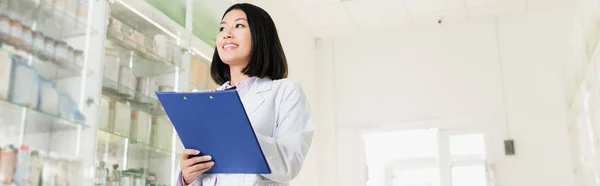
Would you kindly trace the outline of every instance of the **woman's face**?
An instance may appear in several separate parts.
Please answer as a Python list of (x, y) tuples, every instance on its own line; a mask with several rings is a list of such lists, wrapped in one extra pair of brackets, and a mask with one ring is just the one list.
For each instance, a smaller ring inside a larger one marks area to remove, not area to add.
[(223, 62), (231, 66), (241, 66), (245, 67), (249, 62), (251, 55), (251, 51), (252, 39), (246, 15), (242, 10), (235, 9), (228, 12), (224, 17), (220, 25), (219, 33), (216, 40), (217, 50), (220, 57)]

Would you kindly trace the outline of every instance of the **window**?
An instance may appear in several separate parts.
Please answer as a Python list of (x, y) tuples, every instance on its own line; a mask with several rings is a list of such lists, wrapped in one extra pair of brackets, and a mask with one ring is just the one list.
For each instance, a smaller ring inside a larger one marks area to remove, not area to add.
[(374, 163), (381, 161), (385, 162), (418, 158), (437, 158), (438, 154), (438, 142), (436, 130), (412, 130), (408, 131), (398, 131), (375, 134), (369, 134), (362, 136), (366, 146), (367, 159)]
[(366, 159), (368, 168), (368, 177), (367, 186), (487, 186), (486, 154), (485, 135), (479, 131), (450, 131), (434, 129), (423, 129), (421, 130), (410, 130), (376, 133), (362, 135), (365, 146)]
[(420, 169), (416, 169), (398, 170), (393, 172), (393, 186), (440, 186), (440, 173), (438, 168), (424, 168)]
[(486, 178), (486, 174), (485, 165), (473, 165), (471, 166), (460, 166), (452, 167), (451, 173), (452, 177), (452, 186), (485, 186), (487, 182)]

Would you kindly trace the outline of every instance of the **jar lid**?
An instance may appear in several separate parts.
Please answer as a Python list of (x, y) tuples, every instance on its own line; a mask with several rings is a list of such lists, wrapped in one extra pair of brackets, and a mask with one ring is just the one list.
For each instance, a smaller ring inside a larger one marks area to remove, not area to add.
[(81, 50), (76, 50), (74, 51), (75, 55), (83, 55), (83, 51)]
[(8, 145), (4, 150), (16, 152), (19, 150), (12, 145)]

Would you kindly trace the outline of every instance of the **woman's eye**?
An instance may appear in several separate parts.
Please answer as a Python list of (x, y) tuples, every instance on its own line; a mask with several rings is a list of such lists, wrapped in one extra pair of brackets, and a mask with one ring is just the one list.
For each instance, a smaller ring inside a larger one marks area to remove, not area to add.
[(241, 28), (246, 27), (242, 24), (236, 24), (236, 28)]
[(224, 27), (220, 27), (219, 29), (219, 33), (220, 32), (224, 31)]

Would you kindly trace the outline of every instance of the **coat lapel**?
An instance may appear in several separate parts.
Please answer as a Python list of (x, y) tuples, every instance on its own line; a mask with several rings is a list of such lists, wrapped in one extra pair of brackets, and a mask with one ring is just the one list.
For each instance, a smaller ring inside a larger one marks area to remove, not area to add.
[(262, 92), (268, 91), (270, 90), (272, 85), (272, 81), (268, 78), (260, 78), (259, 80), (258, 78), (252, 88), (248, 91), (242, 100), (245, 110), (248, 116), (251, 116), (262, 104), (265, 100), (261, 95)]

